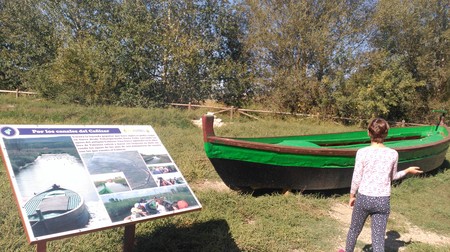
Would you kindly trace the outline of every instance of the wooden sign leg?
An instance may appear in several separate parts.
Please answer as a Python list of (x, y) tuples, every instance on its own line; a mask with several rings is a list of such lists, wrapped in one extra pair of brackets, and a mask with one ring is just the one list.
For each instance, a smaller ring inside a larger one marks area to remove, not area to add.
[(46, 252), (46, 242), (44, 241), (40, 241), (42, 242), (38, 242), (37, 245), (37, 252)]
[(131, 224), (133, 225), (126, 225), (125, 228), (124, 237), (123, 252), (131, 252), (133, 251), (135, 235), (135, 228), (136, 228), (135, 224)]

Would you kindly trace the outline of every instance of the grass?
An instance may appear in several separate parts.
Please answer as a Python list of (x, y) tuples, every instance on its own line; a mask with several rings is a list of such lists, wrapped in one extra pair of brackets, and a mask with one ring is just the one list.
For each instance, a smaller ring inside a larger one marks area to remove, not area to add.
[[(401, 185), (394, 188), (392, 194), (393, 201), (392, 204), (392, 209), (396, 212), (400, 213), (410, 220), (413, 220), (416, 225), (425, 227), (437, 233), (448, 233), (450, 225), (449, 221), (450, 219), (450, 193), (448, 193), (450, 182), (450, 170), (448, 169), (440, 169), (436, 175), (431, 175), (425, 178), (411, 178), (403, 181)], [(448, 168), (449, 166), (447, 161), (444, 165)], [(446, 158), (450, 159), (449, 154)]]
[[(147, 109), (112, 107), (85, 107), (73, 105), (62, 105), (31, 98), (21, 98), (17, 99), (12, 96), (0, 95), (0, 114), (1, 124), (85, 124), (92, 125), (105, 124), (152, 125), (204, 207), (201, 211), (144, 222), (136, 225), (135, 251), (336, 251), (338, 238), (345, 235), (339, 222), (328, 214), (330, 207), (337, 202), (347, 202), (348, 194), (328, 196), (317, 194), (292, 193), (287, 195), (280, 195), (276, 193), (256, 195), (240, 194), (233, 191), (199, 187), (205, 181), (221, 181), (203, 152), (202, 134), (200, 129), (192, 124), (190, 120), (197, 119), (207, 111), (197, 110), (190, 111), (173, 109)], [(387, 227), (401, 233), (406, 231), (404, 220), (425, 230), (433, 231), (450, 237), (450, 203), (450, 174), (449, 165), (447, 161), (443, 168), (435, 174), (418, 178), (409, 178), (394, 187), (392, 193), (392, 216)], [(276, 119), (267, 117), (260, 121), (256, 121), (241, 117), (232, 122), (224, 115), (225, 126), (216, 129), (217, 135), (238, 136), (258, 136), (304, 134), (346, 131), (356, 130), (358, 127), (351, 127), (309, 118), (288, 118)], [(2, 164), (0, 168), (0, 234), (0, 247), (6, 251), (36, 251), (35, 247), (28, 244), (19, 215), (8, 177)], [(47, 247), (48, 251), (122, 251), (124, 228), (119, 227), (48, 242)], [(415, 242), (405, 245), (405, 251), (449, 251), (450, 246), (442, 247)], [(358, 243), (359, 249), (367, 245)]]

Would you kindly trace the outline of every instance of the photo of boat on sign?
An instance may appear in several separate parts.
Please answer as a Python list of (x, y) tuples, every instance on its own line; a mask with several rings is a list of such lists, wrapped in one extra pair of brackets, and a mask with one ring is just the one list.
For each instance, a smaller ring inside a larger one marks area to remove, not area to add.
[(12, 168), (19, 198), (24, 217), (32, 232), (32, 236), (41, 238), (64, 232), (75, 231), (89, 227), (96, 223), (108, 221), (106, 211), (101, 211), (99, 197), (90, 179), (89, 175), (71, 138), (67, 136), (51, 137), (4, 139), (4, 141)]
[(83, 197), (77, 193), (71, 190), (63, 188), (58, 185), (54, 184), (50, 189), (38, 194), (25, 203), (24, 207), (27, 213), (34, 235), (39, 236), (47, 235), (85, 227), (88, 223), (90, 218), (90, 214), (85, 204)]

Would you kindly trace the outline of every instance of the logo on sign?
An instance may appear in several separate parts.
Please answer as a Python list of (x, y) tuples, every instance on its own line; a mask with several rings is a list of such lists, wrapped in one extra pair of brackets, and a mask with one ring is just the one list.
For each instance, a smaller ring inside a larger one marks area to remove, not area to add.
[(10, 127), (5, 127), (1, 128), (1, 134), (9, 137), (14, 136), (16, 134), (16, 130)]

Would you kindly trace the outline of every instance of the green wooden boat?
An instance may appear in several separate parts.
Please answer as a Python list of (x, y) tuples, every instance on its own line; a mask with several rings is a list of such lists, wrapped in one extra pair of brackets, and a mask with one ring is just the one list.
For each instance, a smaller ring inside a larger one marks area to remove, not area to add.
[[(203, 115), (202, 121), (204, 144), (206, 155), (225, 184), (233, 190), (249, 191), (257, 189), (304, 190), (325, 190), (346, 188), (350, 187), (356, 153), (358, 149), (370, 145), (370, 139), (366, 131), (326, 134), (255, 138), (233, 138), (216, 136), (213, 129), (214, 117), (210, 115)], [(418, 166), (426, 172), (436, 169), (444, 162), (450, 141), (449, 130), (445, 125), (437, 125), (391, 128), (386, 140), (385, 145), (398, 151), (399, 155), (399, 170), (412, 166)]]

